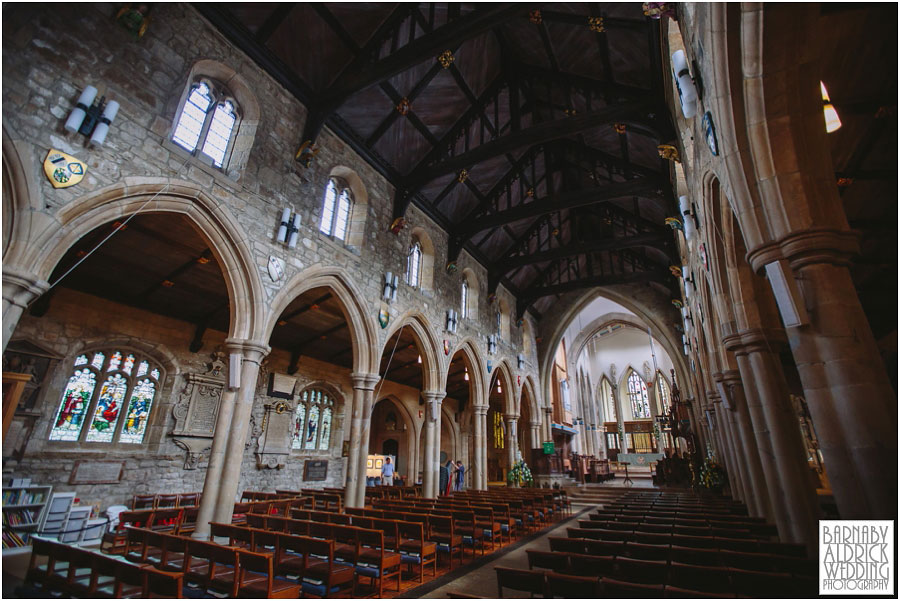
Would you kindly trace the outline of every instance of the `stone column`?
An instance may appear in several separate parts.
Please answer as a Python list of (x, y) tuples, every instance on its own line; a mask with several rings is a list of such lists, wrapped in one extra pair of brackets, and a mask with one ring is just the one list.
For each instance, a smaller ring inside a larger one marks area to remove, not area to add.
[(508, 469), (511, 469), (513, 465), (517, 460), (516, 447), (517, 449), (517, 421), (519, 416), (514, 414), (507, 414), (503, 417), (505, 418), (506, 434), (506, 447), (507, 453)]
[(535, 420), (533, 419), (529, 421), (529, 443), (531, 449), (536, 449), (541, 448), (540, 429), (541, 425), (541, 421)]
[(235, 403), (236, 391), (230, 388), (223, 391), (216, 420), (216, 425), (201, 497), (195, 528), (192, 534), (192, 538), (204, 540), (209, 539), (210, 528), (209, 524), (213, 519), (214, 512), (216, 507), (224, 462), (224, 455), (229, 433)]
[(4, 267), (2, 275), (2, 320), (3, 338), (2, 342), (4, 351), (22, 315), (29, 304), (44, 293), (49, 290), (50, 284), (34, 275), (19, 269), (8, 267)]
[(474, 465), (472, 466), (473, 472), (473, 487), (479, 490), (486, 490), (486, 461), (487, 439), (486, 435), (487, 427), (486, 418), (488, 411), (488, 406), (473, 406), (474, 413), (473, 417), (474, 427)]
[[(437, 405), (434, 440), (434, 455), (435, 475), (434, 479), (435, 497), (439, 496), (440, 474), (440, 468), (446, 461), (441, 462), (442, 424), (443, 417), (442, 408), (442, 401), (446, 394), (444, 391), (439, 391), (432, 397)], [(450, 477), (452, 483), (452, 471)], [(452, 459), (448, 455), (447, 459)]]
[(618, 392), (618, 385), (611, 383), (612, 394), (616, 415), (617, 427), (620, 453), (626, 453), (627, 449), (625, 436), (623, 410)]
[(245, 446), (255, 397), (260, 362), (271, 351), (267, 345), (252, 341), (240, 341), (228, 339), (225, 344), (231, 347), (239, 347), (243, 355), (241, 367), (241, 385), (236, 394), (234, 406), (222, 469), (222, 473), (215, 510), (213, 515), (216, 522), (230, 523), (239, 486)]
[(806, 460), (799, 428), (789, 400), (787, 386), (781, 366), (779, 352), (784, 343), (784, 332), (754, 329), (740, 332), (724, 339), (727, 349), (734, 351), (743, 382), (752, 382), (754, 386), (748, 389), (747, 401), (762, 465), (766, 466), (764, 473), (772, 507), (781, 540), (807, 545), (812, 552), (817, 538), (817, 519), (819, 511)]
[[(362, 452), (363, 444), (368, 448), (368, 439), (364, 444), (361, 438), (362, 419), (364, 407), (365, 390), (373, 390), (378, 380), (378, 376), (374, 374), (354, 373), (350, 375), (353, 388), (350, 416), (350, 436), (347, 463), (347, 475), (345, 484), (344, 503), (346, 507), (356, 507), (358, 491), (360, 481), (365, 482), (365, 468), (360, 472), (360, 464), (365, 465), (365, 458), (367, 454)], [(360, 462), (361, 454), (364, 459)]]
[(746, 485), (741, 458), (740, 450), (737, 444), (731, 427), (730, 410), (724, 406), (723, 402), (717, 393), (706, 393), (716, 409), (716, 421), (720, 436), (723, 452), (727, 458), (728, 474), (731, 485), (733, 497), (747, 504)]
[(542, 442), (546, 441), (548, 442), (553, 440), (552, 431), (552, 407), (547, 406), (543, 408), (543, 418), (542, 424), (544, 429), (543, 434), (543, 438)]
[(817, 249), (816, 255), (796, 255), (790, 260), (810, 318), (810, 325), (788, 329), (787, 333), (824, 460), (828, 478), (842, 519), (895, 519), (897, 510), (897, 395), (890, 383), (867, 319), (860, 303), (846, 263), (834, 253)]
[(754, 502), (752, 506), (748, 503), (748, 509), (753, 517), (762, 516), (774, 521), (766, 486), (762, 466), (747, 407), (747, 402), (743, 384), (740, 378), (740, 373), (736, 370), (730, 370), (719, 374), (726, 389), (729, 393), (733, 409), (734, 425), (740, 439), (744, 454), (744, 464), (751, 495)]
[[(369, 447), (371, 418), (374, 401), (374, 389), (381, 378), (376, 374), (353, 373), (350, 378), (354, 388), (353, 395), (353, 422), (351, 422), (351, 434), (350, 453), (348, 459), (348, 467), (352, 461), (355, 468), (348, 468), (348, 484), (345, 488), (345, 500), (349, 499), (352, 507), (364, 507), (365, 503), (366, 471), (366, 465)], [(354, 422), (358, 439), (354, 446)], [(351, 470), (354, 483), (350, 484)]]
[(440, 428), (440, 415), (443, 393), (437, 392), (423, 392), (422, 394), (426, 402), (425, 407), (425, 447), (423, 457), (423, 484), (422, 493), (424, 498), (436, 498), (439, 485), (439, 467), (437, 462), (438, 456), (435, 451), (436, 441), (436, 429)]

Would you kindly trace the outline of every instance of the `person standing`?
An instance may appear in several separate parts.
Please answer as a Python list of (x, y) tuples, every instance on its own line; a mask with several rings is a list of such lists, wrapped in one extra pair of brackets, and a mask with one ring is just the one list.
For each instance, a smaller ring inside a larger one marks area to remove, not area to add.
[(457, 460), (456, 465), (456, 482), (455, 491), (462, 491), (464, 486), (465, 470), (463, 463), (459, 460)]
[(382, 467), (381, 477), (382, 485), (389, 486), (393, 486), (394, 470), (394, 465), (393, 465), (390, 457), (386, 457)]
[(438, 494), (441, 496), (445, 496), (447, 492), (448, 485), (450, 481), (450, 464), (452, 463), (448, 460), (447, 464), (441, 466), (439, 472), (439, 487)]

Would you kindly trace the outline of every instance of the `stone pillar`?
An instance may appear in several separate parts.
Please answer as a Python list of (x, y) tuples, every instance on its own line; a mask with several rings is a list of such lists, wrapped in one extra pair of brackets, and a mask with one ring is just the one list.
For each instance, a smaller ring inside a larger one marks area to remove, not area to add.
[(30, 303), (50, 289), (49, 283), (28, 272), (14, 268), (4, 267), (2, 275), (2, 320), (3, 338), (2, 342), (4, 351), (23, 313)]
[(762, 465), (766, 466), (764, 473), (772, 507), (781, 540), (807, 545), (812, 553), (817, 539), (817, 519), (819, 511), (804, 452), (800, 431), (791, 405), (778, 351), (784, 344), (783, 332), (754, 329), (740, 332), (724, 339), (727, 349), (735, 353), (743, 381), (754, 383), (753, 388), (747, 390), (748, 411), (752, 422)]
[(235, 390), (229, 388), (223, 391), (216, 420), (216, 425), (201, 497), (195, 528), (191, 536), (196, 539), (208, 540), (210, 532), (209, 524), (213, 519), (218, 497), (224, 462), (224, 456), (229, 434), (236, 396)]
[(718, 374), (726, 390), (729, 394), (733, 410), (734, 427), (740, 439), (744, 454), (744, 465), (750, 490), (748, 492), (753, 498), (753, 504), (748, 503), (748, 509), (753, 517), (766, 517), (774, 522), (774, 517), (771, 508), (759, 453), (747, 407), (747, 402), (743, 384), (738, 370), (730, 370)]
[(213, 518), (218, 522), (230, 523), (239, 486), (245, 446), (255, 397), (260, 362), (271, 350), (266, 344), (250, 341), (239, 341), (230, 339), (225, 341), (227, 346), (241, 349), (243, 355), (241, 367), (241, 385), (236, 394), (234, 406), (222, 469), (222, 474)]
[(440, 427), (441, 402), (445, 393), (428, 391), (421, 393), (426, 401), (425, 408), (425, 447), (423, 457), (423, 482), (422, 495), (426, 498), (436, 498), (439, 487), (439, 447), (436, 453), (436, 442), (440, 440), (436, 436), (436, 432)]
[[(440, 474), (440, 469), (442, 465), (446, 464), (446, 460), (442, 462), (441, 457), (442, 425), (443, 416), (442, 409), (442, 401), (446, 394), (444, 391), (440, 391), (431, 396), (437, 405), (437, 409), (434, 434), (434, 458), (435, 472), (434, 483), (435, 491), (434, 493), (435, 497), (439, 496)], [(450, 477), (452, 483), (452, 471)], [(448, 455), (447, 459), (451, 459)]]
[(623, 409), (621, 403), (618, 392), (618, 385), (611, 383), (612, 394), (616, 415), (618, 437), (619, 439), (619, 448), (621, 453), (626, 453), (628, 450), (626, 444), (624, 425)]
[(725, 466), (730, 487), (731, 495), (734, 499), (743, 501), (744, 497), (739, 468), (736, 466), (734, 453), (728, 440), (729, 436), (726, 428), (727, 418), (724, 414), (726, 410), (722, 406), (721, 401), (717, 396), (707, 394), (711, 407), (710, 411), (713, 417), (713, 425), (716, 442), (718, 459)]
[(474, 455), (475, 455), (473, 468), (473, 487), (479, 490), (486, 490), (486, 459), (487, 439), (486, 435), (487, 427), (486, 417), (488, 412), (488, 406), (473, 406), (474, 414), (473, 418), (474, 424)]
[(541, 421), (531, 419), (529, 422), (529, 439), (530, 449), (537, 449), (542, 447), (541, 442), (540, 433)]
[(511, 469), (513, 465), (517, 460), (517, 421), (519, 416), (514, 414), (507, 414), (503, 417), (505, 418), (506, 434), (506, 447), (507, 453), (508, 469)]
[(809, 315), (810, 325), (788, 329), (787, 333), (824, 460), (828, 478), (842, 519), (895, 519), (897, 509), (897, 395), (890, 383), (867, 319), (860, 303), (846, 262), (834, 252), (817, 249), (814, 254), (797, 254), (790, 260)]
[(365, 503), (366, 471), (366, 466), (368, 455), (372, 412), (374, 401), (374, 390), (380, 378), (377, 374), (354, 373), (350, 375), (353, 387), (354, 411), (353, 420), (356, 424), (356, 430), (359, 439), (354, 452), (353, 431), (353, 423), (351, 423), (351, 448), (347, 466), (352, 460), (355, 466), (354, 481), (352, 488), (349, 483), (350, 470), (348, 467), (348, 485), (345, 489), (345, 499), (350, 498), (353, 507), (364, 507)]
[(544, 429), (543, 434), (543, 438), (542, 442), (546, 441), (548, 442), (553, 440), (552, 431), (552, 407), (547, 406), (543, 408), (543, 418), (542, 424)]
[[(368, 454), (362, 450), (368, 448), (368, 440), (362, 441), (362, 423), (364, 408), (364, 399), (366, 391), (372, 391), (380, 378), (375, 374), (354, 373), (350, 375), (353, 388), (350, 416), (350, 437), (347, 464), (347, 475), (345, 484), (344, 505), (350, 507), (356, 507), (360, 480), (365, 486), (365, 460)], [(364, 467), (360, 473), (360, 465)]]

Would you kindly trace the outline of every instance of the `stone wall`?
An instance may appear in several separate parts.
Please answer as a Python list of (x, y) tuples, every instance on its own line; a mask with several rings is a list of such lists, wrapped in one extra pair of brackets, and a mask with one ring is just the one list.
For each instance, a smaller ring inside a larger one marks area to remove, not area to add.
[[(47, 230), (16, 239), (3, 253), (7, 268), (12, 257), (17, 268), (46, 278), (36, 257), (59, 241), (52, 232), (61, 213), (125, 185), (163, 185), (183, 180), (204, 191), (241, 230), (233, 243), (247, 247), (263, 284), (262, 312), (274, 312), (271, 303), (283, 286), (311, 268), (331, 267), (351, 283), (377, 338), (369, 351), (376, 365), (392, 328), (380, 329), (377, 324), (384, 272), (403, 273), (412, 228), (423, 228), (434, 245), (433, 285), (428, 291), (401, 285), (390, 311), (392, 323), (414, 313), (421, 315), (437, 343), (446, 338), (454, 351), (465, 338), (472, 339), (486, 360), (486, 332), (493, 332), (493, 305), (487, 296), (487, 271), (463, 251), (455, 274), (445, 271), (448, 236), (415, 206), (407, 211), (409, 226), (396, 236), (389, 234), (394, 190), (390, 184), (326, 127), (318, 141), (321, 150), (309, 168), (299, 167), (293, 160), (307, 112), (303, 106), (206, 23), (188, 4), (156, 5), (147, 34), (138, 42), (114, 22), (114, 5), (21, 6), (8, 12), (3, 43), (3, 133), (21, 153), (31, 197), (16, 207), (13, 223), (46, 224)], [(121, 503), (140, 492), (201, 490), (205, 469), (205, 456), (195, 470), (184, 470), (184, 452), (171, 442), (171, 410), (187, 372), (202, 372), (211, 352), (221, 346), (228, 333), (208, 331), (201, 352), (188, 351), (193, 325), (60, 289), (45, 317), (24, 316), (12, 337), (32, 340), (63, 356), (42, 392), (41, 411), (29, 436), (13, 436), (4, 451), (4, 476), (27, 476), (65, 490), (74, 460), (102, 456), (126, 460), (126, 475), (121, 484), (78, 487), (83, 502)], [(124, 339), (156, 349), (171, 364), (142, 448), (94, 451), (89, 444), (66, 445), (45, 440), (76, 351), (89, 343)], [(253, 145), (240, 148), (239, 170), (221, 172), (201, 163), (169, 141), (176, 112), (192, 73), (201, 61), (222, 71), (232, 70), (258, 103), (259, 122), (245, 123), (253, 134)], [(367, 201), (353, 217), (354, 227), (362, 228), (359, 245), (347, 246), (318, 232), (325, 182), (337, 170), (359, 177)], [(103, 147), (88, 147), (84, 137), (64, 132), (63, 125), (81, 90), (89, 83), (122, 106)], [(257, 469), (253, 455), (256, 438), (249, 438), (240, 488), (301, 487), (303, 453), (294, 455), (283, 470)], [(71, 153), (89, 165), (82, 183), (67, 189), (52, 189), (40, 168), (50, 147)], [(495, 366), (505, 360), (516, 376), (538, 378), (537, 344), (531, 343), (524, 370), (515, 370), (517, 353), (522, 352), (522, 328), (512, 324), (510, 338), (501, 340), (492, 361)], [(477, 314), (461, 322), (455, 335), (444, 331), (446, 310), (459, 307), (462, 271), (470, 268), (479, 288)], [(343, 392), (345, 405), (353, 395), (348, 371), (304, 362), (298, 375), (302, 381), (325, 380)], [(292, 251), (274, 241), (280, 216), (286, 205), (303, 215), (299, 243)], [(335, 421), (327, 486), (340, 486), (344, 482), (340, 443), (348, 434), (341, 407)], [(289, 356), (275, 348), (261, 371), (286, 372)], [(285, 260), (285, 279), (274, 282), (265, 272), (270, 255)], [(452, 356), (435, 347), (436, 372), (445, 374)], [(258, 426), (262, 417), (264, 400), (259, 391), (252, 418)], [(514, 311), (515, 301), (502, 287), (497, 293)], [(8, 461), (12, 448), (25, 449), (19, 462)], [(269, 332), (255, 331), (260, 340), (268, 340)]]

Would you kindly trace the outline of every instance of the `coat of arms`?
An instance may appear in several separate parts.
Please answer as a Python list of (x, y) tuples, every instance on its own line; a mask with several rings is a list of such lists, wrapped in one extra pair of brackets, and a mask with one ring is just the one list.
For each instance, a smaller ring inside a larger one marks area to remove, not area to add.
[(45, 174), (54, 188), (64, 188), (72, 186), (80, 182), (83, 178), (87, 169), (87, 165), (76, 158), (61, 151), (50, 149), (47, 156), (44, 161), (43, 166)]
[(450, 350), (450, 341), (445, 339), (444, 341), (443, 339), (443, 347), (445, 354), (445, 355), (449, 356)]
[(378, 318), (379, 319), (379, 323), (382, 329), (386, 328), (390, 320), (390, 316), (387, 308), (383, 302), (380, 310)]

